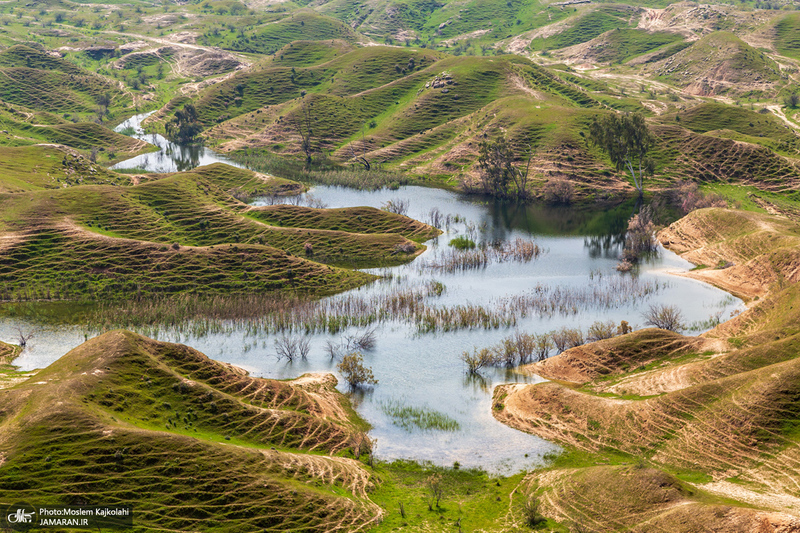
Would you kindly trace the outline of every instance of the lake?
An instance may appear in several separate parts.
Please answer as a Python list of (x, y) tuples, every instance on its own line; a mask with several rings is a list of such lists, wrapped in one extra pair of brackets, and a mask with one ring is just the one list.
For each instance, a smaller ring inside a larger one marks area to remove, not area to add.
[[(428, 222), (434, 209), (440, 213), (445, 234), (426, 243), (428, 249), (410, 264), (371, 271), (384, 277), (378, 282), (330, 298), (367, 297), (438, 281), (446, 287), (442, 295), (428, 297), (427, 304), (438, 307), (472, 304), (492, 309), (506, 305), (513, 297), (544, 291), (586, 295), (597, 289), (613, 293), (606, 299), (589, 298), (570, 309), (547, 313), (533, 311), (518, 317), (516, 327), (423, 333), (410, 321), (392, 320), (376, 325), (376, 347), (363, 353), (379, 384), (351, 397), (359, 413), (373, 426), (369, 436), (377, 440), (376, 456), (381, 459), (405, 458), (445, 465), (476, 466), (503, 475), (541, 465), (543, 455), (559, 450), (557, 445), (499, 424), (491, 415), (491, 393), (496, 384), (512, 382), (535, 382), (541, 379), (504, 368), (483, 370), (480, 376), (468, 376), (460, 356), (465, 351), (494, 345), (515, 332), (544, 333), (564, 327), (587, 329), (594, 321), (627, 321), (635, 327), (644, 327), (642, 311), (655, 302), (679, 306), (687, 323), (699, 323), (714, 315), (725, 319), (744, 308), (741, 301), (712, 286), (674, 275), (693, 266), (665, 249), (642, 264), (637, 274), (620, 274), (615, 270), (627, 220), (635, 210), (634, 202), (590, 209), (501, 203), (448, 191), (410, 186), (393, 190), (363, 191), (328, 186), (311, 188), (302, 198), (291, 200), (336, 207), (363, 206), (380, 207), (389, 201), (408, 204), (408, 216)], [(173, 331), (158, 331), (158, 339), (188, 344), (215, 359), (241, 366), (256, 376), (283, 379), (296, 377), (306, 372), (337, 372), (324, 346), (360, 331), (351, 329), (336, 335), (310, 334), (311, 349), (307, 359), (290, 363), (276, 358), (275, 336), (231, 327), (223, 333), (195, 336)], [(436, 268), (437, 259), (450, 252), (449, 240), (466, 234), (476, 242), (508, 243), (516, 239), (535, 242), (544, 252), (533, 261), (493, 261), (484, 268), (451, 272)], [(16, 363), (24, 369), (43, 368), (86, 339), (81, 327), (50, 327), (0, 319), (0, 339), (13, 343), (16, 326), (36, 334)], [(457, 423), (457, 429), (445, 431), (403, 427), (390, 408), (409, 407), (439, 412)], [(114, 168), (146, 168), (151, 171), (175, 171), (188, 160), (186, 154), (165, 143), (161, 152), (121, 163)], [(227, 161), (206, 148), (188, 157), (190, 165)], [(260, 199), (253, 205), (264, 205), (272, 199)], [(349, 392), (340, 378), (340, 390)]]

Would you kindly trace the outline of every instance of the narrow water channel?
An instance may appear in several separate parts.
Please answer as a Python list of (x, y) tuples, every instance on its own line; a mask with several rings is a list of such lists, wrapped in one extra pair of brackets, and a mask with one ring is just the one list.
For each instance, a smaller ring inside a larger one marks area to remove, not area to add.
[[(625, 321), (643, 328), (642, 312), (649, 304), (662, 303), (680, 306), (687, 323), (703, 321), (714, 315), (725, 319), (744, 308), (742, 302), (711, 286), (672, 274), (690, 269), (692, 265), (665, 249), (641, 267), (636, 278), (615, 272), (624, 226), (634, 207), (630, 205), (592, 210), (501, 204), (438, 189), (411, 187), (367, 192), (328, 186), (311, 188), (309, 194), (329, 207), (368, 206), (380, 207), (388, 201), (408, 201), (408, 216), (427, 222), (434, 208), (452, 220), (445, 234), (427, 243), (427, 251), (410, 264), (373, 271), (385, 277), (382, 281), (331, 298), (342, 298), (353, 294), (367, 297), (400, 288), (421, 286), (433, 280), (446, 286), (441, 296), (431, 299), (430, 306), (473, 304), (490, 307), (502, 304), (505, 299), (538, 290), (585, 291), (598, 287), (617, 292), (612, 299), (578, 306), (568, 313), (530, 313), (511, 328), (470, 329), (441, 333), (419, 333), (414, 325), (398, 320), (378, 325), (376, 348), (364, 352), (366, 364), (371, 367), (379, 384), (352, 398), (360, 414), (373, 425), (370, 436), (377, 440), (376, 455), (382, 459), (407, 458), (444, 465), (478, 466), (493, 472), (507, 474), (541, 464), (543, 455), (558, 449), (556, 445), (509, 428), (495, 421), (491, 413), (491, 390), (499, 383), (540, 380), (505, 369), (488, 369), (479, 377), (468, 377), (459, 355), (474, 348), (492, 346), (515, 332), (542, 333), (565, 327), (587, 329), (594, 321)], [(273, 336), (251, 333), (243, 328), (231, 328), (224, 333), (195, 336), (161, 330), (158, 339), (185, 343), (216, 359), (241, 366), (256, 376), (284, 379), (310, 372), (336, 372), (335, 365), (326, 352), (325, 342), (338, 342), (355, 329), (337, 335), (313, 334), (309, 359), (291, 364), (277, 360)], [(467, 233), (478, 242), (525, 240), (536, 242), (545, 252), (530, 262), (495, 262), (481, 269), (451, 272), (425, 267), (438, 254), (446, 253), (450, 239)], [(24, 369), (42, 368), (85, 340), (80, 328), (48, 328), (5, 320), (0, 321), (0, 339), (13, 342), (15, 327), (36, 331), (36, 335), (18, 361)], [(409, 407), (437, 411), (456, 423), (447, 430), (424, 430), (403, 425), (392, 413), (392, 407)], [(165, 149), (146, 160), (138, 158), (118, 164), (154, 171), (177, 170), (187, 155), (165, 144)], [(191, 164), (207, 164), (220, 159), (206, 148)]]

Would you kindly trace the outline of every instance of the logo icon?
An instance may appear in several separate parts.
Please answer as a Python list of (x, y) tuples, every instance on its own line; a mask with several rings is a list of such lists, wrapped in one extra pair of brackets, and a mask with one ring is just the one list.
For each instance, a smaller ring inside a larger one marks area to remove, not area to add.
[(0, 517), (0, 527), (5, 526), (14, 531), (26, 531), (36, 526), (37, 522), (37, 516), (36, 509), (30, 505), (23, 503), (16, 503), (18, 504), (8, 505)]
[(33, 513), (28, 513), (22, 508), (18, 508), (15, 513), (7, 515), (7, 519), (10, 524), (31, 524), (33, 521)]

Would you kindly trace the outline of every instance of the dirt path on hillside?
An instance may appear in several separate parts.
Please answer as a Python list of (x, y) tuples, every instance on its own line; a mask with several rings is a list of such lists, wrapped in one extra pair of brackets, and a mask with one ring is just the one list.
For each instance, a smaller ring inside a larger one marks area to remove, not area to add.
[(286, 382), (295, 387), (300, 388), (316, 402), (320, 410), (323, 417), (332, 418), (338, 420), (347, 420), (348, 414), (343, 407), (338, 394), (333, 390), (338, 381), (334, 375), (326, 373), (307, 373), (294, 380)]
[(796, 514), (800, 514), (800, 498), (795, 497), (787, 494), (775, 493), (761, 493), (750, 490), (740, 485), (727, 481), (718, 481), (704, 484), (694, 484), (699, 488), (713, 494), (725, 497), (729, 497), (742, 502), (754, 505), (758, 507), (777, 510)]
[(795, 130), (800, 131), (800, 125), (793, 122), (787, 118), (783, 110), (782, 106), (774, 104), (764, 106), (768, 109), (776, 116), (781, 119), (784, 123), (790, 127)]

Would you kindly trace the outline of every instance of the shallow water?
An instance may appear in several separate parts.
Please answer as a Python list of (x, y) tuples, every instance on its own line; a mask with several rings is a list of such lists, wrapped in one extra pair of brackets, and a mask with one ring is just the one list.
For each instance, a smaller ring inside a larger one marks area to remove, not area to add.
[[(537, 206), (511, 206), (440, 190), (414, 187), (369, 192), (333, 187), (315, 187), (307, 193), (331, 207), (365, 205), (379, 207), (389, 200), (409, 200), (408, 216), (426, 221), (432, 208), (459, 217), (442, 236), (427, 243), (429, 249), (411, 264), (373, 271), (388, 277), (382, 281), (350, 292), (364, 296), (436, 280), (447, 286), (443, 296), (431, 299), (430, 304), (443, 306), (469, 303), (493, 306), (503, 297), (530, 291), (538, 285), (575, 290), (620, 278), (615, 269), (625, 222), (635, 207), (631, 204), (593, 211)], [(520, 375), (502, 368), (483, 371), (481, 378), (469, 378), (459, 357), (465, 350), (493, 345), (513, 333), (515, 329), (473, 330), (419, 335), (413, 325), (397, 321), (377, 326), (377, 347), (365, 352), (365, 361), (380, 383), (353, 399), (360, 414), (373, 425), (370, 435), (377, 440), (376, 456), (383, 459), (408, 458), (448, 465), (479, 466), (496, 473), (512, 473), (541, 463), (543, 454), (559, 449), (556, 445), (499, 424), (491, 415), (491, 391), (496, 384), (516, 381), (537, 382), (540, 378)], [(542, 333), (565, 326), (586, 328), (596, 320), (626, 320), (634, 326), (644, 323), (640, 312), (653, 302), (680, 306), (687, 323), (704, 320), (718, 312), (723, 319), (744, 308), (741, 301), (714, 287), (670, 274), (691, 269), (691, 264), (663, 249), (643, 266), (638, 275), (639, 283), (657, 286), (657, 293), (612, 307), (579, 308), (574, 314), (520, 318), (517, 329), (531, 333)], [(195, 337), (172, 333), (159, 333), (159, 339), (186, 343), (213, 358), (240, 366), (257, 376), (289, 379), (305, 372), (337, 372), (323, 347), (326, 341), (339, 342), (341, 335), (312, 335), (309, 359), (291, 364), (277, 360), (272, 336), (251, 334), (240, 328), (227, 333)], [(529, 263), (510, 262), (490, 264), (486, 269), (448, 273), (419, 268), (438, 251), (447, 251), (450, 238), (468, 233), (477, 241), (533, 239), (547, 251)], [(47, 329), (24, 323), (22, 328), (36, 333), (17, 362), (25, 369), (44, 367), (85, 339), (78, 328)], [(389, 402), (437, 410), (456, 420), (461, 427), (455, 431), (409, 431), (394, 423), (382, 408)], [(13, 342), (15, 321), (0, 321), (0, 339)]]
[(171, 142), (161, 135), (144, 133), (141, 123), (154, 112), (150, 112), (131, 117), (116, 127), (114, 131), (120, 132), (128, 128), (133, 128), (135, 132), (131, 137), (145, 141), (158, 147), (160, 151), (143, 154), (118, 163), (109, 168), (115, 170), (140, 169), (156, 173), (181, 172), (200, 166), (220, 162), (241, 168), (241, 165), (224, 157), (201, 145), (181, 145)]

